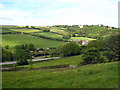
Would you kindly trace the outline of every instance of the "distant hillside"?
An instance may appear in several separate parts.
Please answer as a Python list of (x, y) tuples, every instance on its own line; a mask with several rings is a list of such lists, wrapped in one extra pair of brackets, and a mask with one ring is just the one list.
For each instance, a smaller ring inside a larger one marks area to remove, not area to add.
[(30, 44), (31, 44), (31, 43), (35, 45), (36, 48), (45, 48), (52, 47), (56, 47), (64, 43), (65, 42), (60, 41), (50, 40), (42, 38), (38, 37), (40, 38), (34, 36), (23, 34), (3, 34), (2, 37), (2, 46), (5, 47), (7, 45), (11, 46), (9, 47), (14, 47), (15, 45)]

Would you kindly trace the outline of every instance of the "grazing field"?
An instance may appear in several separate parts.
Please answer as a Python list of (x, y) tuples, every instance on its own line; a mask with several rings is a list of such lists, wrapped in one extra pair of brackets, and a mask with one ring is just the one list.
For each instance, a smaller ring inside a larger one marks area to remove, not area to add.
[(2, 29), (0, 32), (1, 33), (10, 33), (8, 32), (12, 33), (10, 32), (16, 32), (11, 30), (6, 29)]
[(26, 33), (31, 33), (36, 32), (40, 32), (40, 30), (34, 29), (10, 29), (13, 31)]
[(19, 26), (11, 25), (0, 25), (0, 27), (5, 28), (17, 28)]
[[(50, 66), (57, 65), (68, 64), (72, 65), (76, 65), (80, 63), (81, 61), (82, 63), (82, 59), (80, 55), (76, 55), (78, 56), (74, 56), (62, 58), (59, 59), (46, 61), (42, 62), (38, 62), (33, 64), (33, 68), (44, 67), (49, 66), (52, 65)], [(24, 65), (24, 67), (29, 67), (29, 65)]]
[(78, 68), (61, 71), (56, 71), (58, 70), (53, 71), (39, 70), (23, 71), (19, 71), (3, 72), (2, 77), (3, 75), (2, 82), (3, 88), (118, 88), (118, 62), (112, 62), (108, 63), (104, 63), (100, 64), (88, 65), (78, 67)]
[(49, 32), (44, 32), (42, 33), (37, 33), (37, 35), (41, 35), (47, 37), (53, 38), (62, 39), (64, 37), (62, 35), (56, 34)]
[(56, 47), (64, 43), (65, 42), (60, 41), (57, 41), (45, 39), (39, 37), (35, 37), (30, 35), (22, 34), (3, 34), (2, 37), (2, 45), (3, 47), (7, 45), (11, 46), (9, 47), (14, 47), (15, 45), (28, 44), (34, 44), (36, 48), (46, 48), (51, 46), (52, 47)]
[(64, 35), (68, 34), (69, 33), (64, 30), (62, 30), (58, 27), (51, 27), (50, 31), (53, 32), (58, 33)]
[(69, 39), (73, 39), (84, 40), (95, 40), (95, 39), (84, 37), (72, 37)]

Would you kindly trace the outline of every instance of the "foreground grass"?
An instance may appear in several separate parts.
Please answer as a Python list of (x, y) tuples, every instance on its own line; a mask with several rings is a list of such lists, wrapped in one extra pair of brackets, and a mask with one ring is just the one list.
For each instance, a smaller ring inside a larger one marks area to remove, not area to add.
[(56, 47), (64, 43), (65, 42), (59, 41), (51, 40), (40, 38), (29, 35), (23, 34), (2, 34), (2, 45), (3, 47), (7, 45), (11, 46), (9, 47), (14, 47), (15, 45), (28, 44), (34, 44), (36, 48), (43, 48), (52, 47)]
[(3, 72), (3, 88), (117, 88), (118, 86), (118, 62), (110, 62), (112, 63), (108, 63), (98, 64), (82, 66), (78, 68), (69, 70), (61, 71), (50, 72), (46, 72), (42, 70), (28, 71), (21, 71), (7, 72)]

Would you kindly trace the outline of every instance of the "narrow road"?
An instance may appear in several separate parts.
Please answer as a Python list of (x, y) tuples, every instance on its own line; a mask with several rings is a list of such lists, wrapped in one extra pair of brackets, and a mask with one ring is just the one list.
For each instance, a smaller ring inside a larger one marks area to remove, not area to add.
[[(32, 61), (45, 61), (49, 60), (58, 59), (62, 57), (52, 57), (54, 58), (49, 58), (37, 59), (32, 59)], [(11, 64), (15, 64), (17, 62), (15, 61), (11, 62), (2, 62), (4, 63), (0, 62), (0, 65), (4, 65)]]

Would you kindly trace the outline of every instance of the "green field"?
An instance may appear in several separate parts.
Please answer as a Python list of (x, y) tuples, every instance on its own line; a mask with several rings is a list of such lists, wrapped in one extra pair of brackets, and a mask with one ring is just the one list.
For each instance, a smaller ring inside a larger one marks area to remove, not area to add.
[(106, 63), (90, 65), (81, 66), (77, 68), (73, 69), (70, 69), (62, 71), (58, 71), (57, 69), (54, 71), (41, 70), (23, 71), (19, 71), (3, 72), (2, 77), (3, 75), (2, 82), (3, 88), (118, 88), (118, 62), (112, 62), (110, 63)]
[(11, 25), (0, 25), (0, 27), (5, 28), (17, 28), (19, 26)]
[[(47, 28), (45, 27), (40, 26), (42, 27), (37, 26), (42, 29), (41, 30), (26, 28), (28, 29), (11, 29), (10, 28), (17, 27), (19, 26), (3, 26), (9, 29), (10, 29), (10, 30), (5, 29), (1, 32), (7, 33), (8, 32), (22, 32), (20, 33), (4, 34), (0, 34), (0, 39), (2, 42), (2, 46), (4, 50), (3, 55), (4, 57), (9, 56), (13, 56), (7, 52), (8, 51), (13, 51), (13, 47), (16, 45), (34, 44), (35, 48), (41, 48), (56, 47), (69, 42), (57, 41), (58, 40), (67, 40), (62, 38), (69, 35), (68, 34), (72, 36), (78, 34), (77, 36), (82, 36), (80, 37), (72, 37), (68, 40), (72, 41), (72, 39), (82, 40), (86, 40), (90, 41), (92, 40), (96, 40), (96, 42), (91, 43), (82, 48), (77, 45), (73, 43), (74, 44), (67, 44), (68, 49), (63, 47), (65, 46), (62, 46), (57, 49), (56, 48), (56, 53), (55, 52), (51, 53), (55, 56), (54, 53), (57, 54), (57, 53), (61, 55), (62, 56), (67, 55), (65, 56), (70, 55), (69, 53), (73, 52), (71, 55), (74, 55), (74, 52), (76, 56), (63, 57), (59, 59), (44, 61), (37, 61), (32, 63), (34, 64), (15, 66), (17, 67), (12, 70), (19, 70), (17, 71), (3, 71), (2, 74), (2, 82), (3, 88), (118, 88), (118, 64), (119, 62), (107, 62), (110, 61), (109, 60), (108, 56), (110, 57), (111, 61), (118, 60), (116, 59), (118, 56), (114, 54), (118, 54), (117, 50), (117, 46), (118, 42), (116, 37), (117, 36), (106, 39), (108, 38), (103, 39), (104, 41), (101, 39), (97, 41), (97, 38), (114, 34), (116, 33), (116, 28), (113, 32), (112, 30), (114, 29), (108, 29), (103, 27), (95, 26), (85, 26), (84, 28), (73, 31), (71, 31), (77, 27), (74, 27), (70, 30), (61, 26), (60, 27), (56, 26), (50, 27), (50, 32), (44, 32), (44, 28)], [(94, 61), (98, 61), (103, 59), (104, 61), (109, 63), (92, 64), (82, 65), (80, 67), (80, 63), (86, 60)], [(44, 69), (40, 67), (46, 67), (60, 65), (67, 65), (65, 64), (69, 65), (67, 67), (61, 68)], [(13, 54), (14, 57), (15, 56), (14, 60), (23, 59), (24, 61), (24, 56), (23, 58), (19, 57), (18, 59), (15, 58), (21, 54)], [(44, 56), (36, 57), (36, 59), (41, 58), (49, 58), (53, 56), (48, 55)], [(3, 65), (3, 69), (9, 68), (14, 65), (10, 64), (12, 65)], [(9, 45), (10, 49), (4, 48), (4, 47), (8, 45)], [(75, 52), (77, 47), (78, 46), (79, 52)], [(114, 45), (114, 50), (110, 49)], [(109, 42), (113, 42), (114, 43), (109, 45)], [(52, 49), (49, 49), (50, 52), (52, 52)], [(115, 56), (112, 58), (111, 60), (111, 56)], [(88, 55), (94, 55), (92, 56), (88, 57), (90, 56)], [(76, 54), (80, 54), (81, 55), (76, 55)], [(109, 53), (110, 50), (112, 51)], [(34, 51), (33, 53), (30, 54), (34, 54)], [(96, 37), (96, 39), (92, 39), (95, 38)], [(81, 37), (84, 36), (86, 37)], [(92, 38), (87, 38), (90, 37)], [(106, 43), (105, 45), (103, 44)], [(105, 51), (102, 50), (104, 49)]]
[(11, 30), (5, 29), (3, 31), (3, 28), (0, 32), (1, 33), (5, 33), (14, 32), (16, 32)]
[(2, 34), (2, 45), (3, 47), (7, 45), (11, 46), (9, 47), (14, 47), (15, 45), (28, 44), (34, 44), (36, 48), (46, 48), (51, 46), (52, 47), (56, 47), (64, 43), (65, 42), (59, 41), (57, 41), (45, 39), (39, 37), (35, 37), (30, 35), (22, 34)]
[(37, 33), (37, 35), (41, 35), (47, 37), (53, 38), (62, 39), (63, 36), (58, 34), (56, 34), (49, 32), (44, 32), (42, 33)]
[(36, 32), (40, 32), (40, 30), (34, 29), (10, 29), (13, 31), (26, 33), (31, 33)]
[(68, 34), (69, 33), (64, 30), (61, 30), (61, 28), (57, 27), (51, 27), (50, 31), (58, 33), (64, 35)]
[(95, 39), (84, 37), (72, 37), (69, 39), (73, 39), (84, 40), (95, 40)]
[[(38, 62), (33, 64), (33, 68), (43, 67), (48, 66), (59, 65), (66, 64), (75, 65), (79, 64), (82, 60), (81, 56), (79, 55), (75, 56), (67, 57), (63, 58), (54, 60), (51, 60), (43, 62)], [(24, 67), (29, 67), (29, 65), (24, 65)]]

